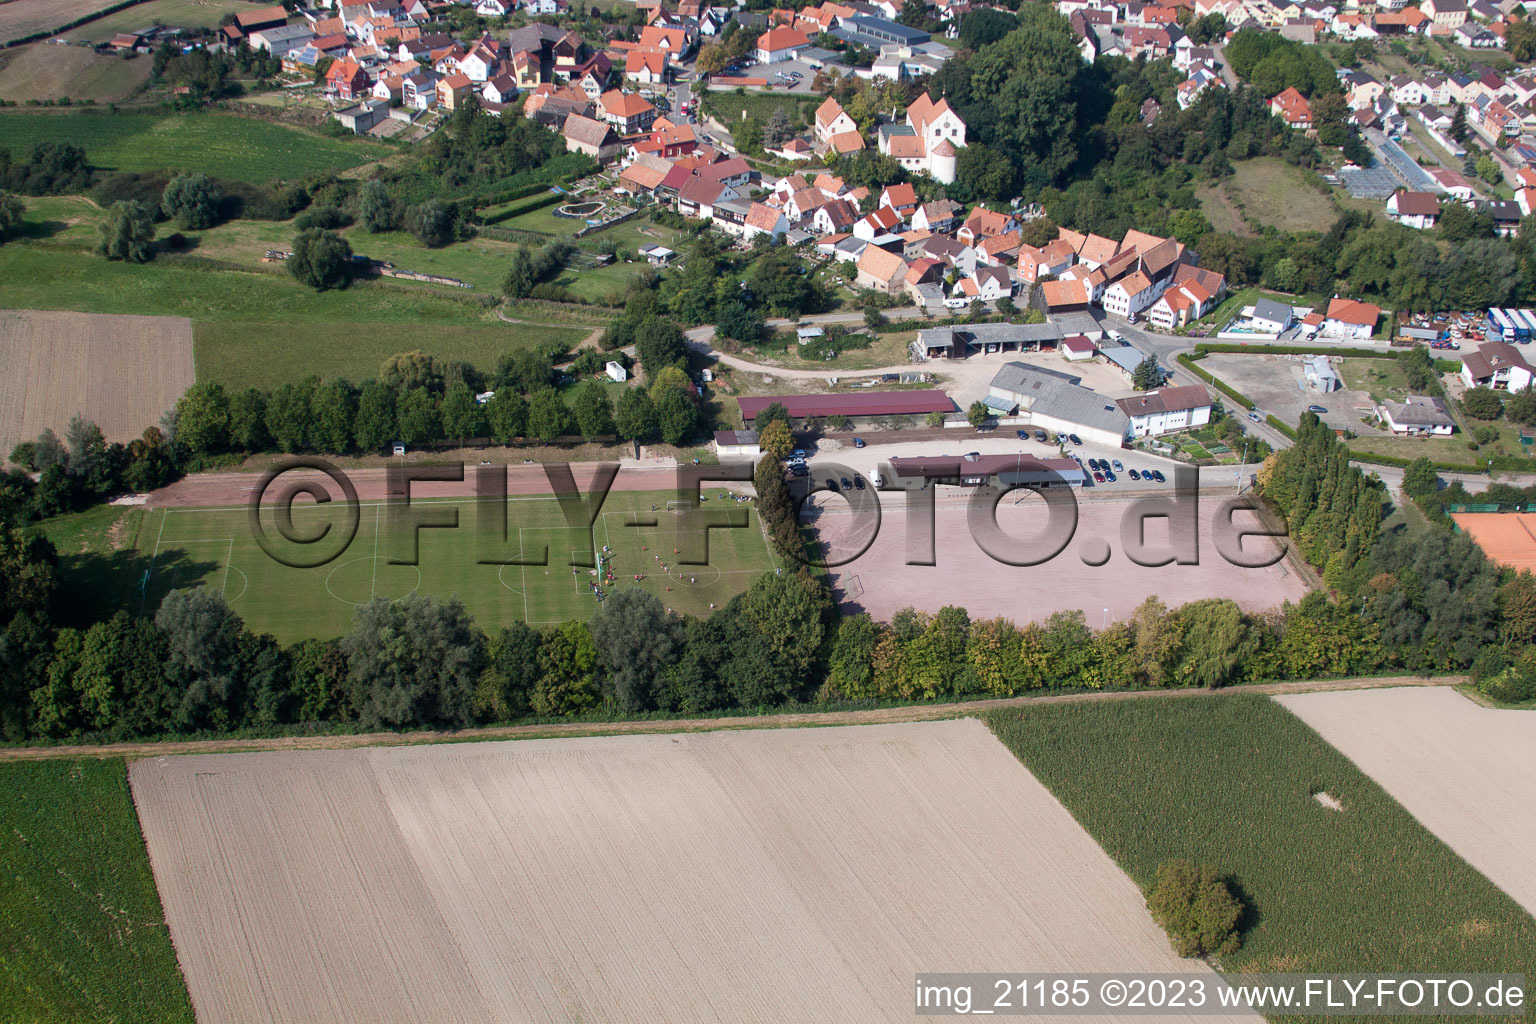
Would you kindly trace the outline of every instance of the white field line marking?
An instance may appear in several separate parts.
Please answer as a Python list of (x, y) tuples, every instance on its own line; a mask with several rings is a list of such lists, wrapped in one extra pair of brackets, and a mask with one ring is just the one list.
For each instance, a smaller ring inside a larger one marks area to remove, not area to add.
[(375, 542), (373, 555), (372, 576), (370, 588), (370, 604), (373, 599), (376, 591), (377, 563), (378, 553), (379, 531), (379, 518), (381, 511), (376, 508), (375, 537)]
[(526, 561), (526, 554), (523, 544), (523, 527), (518, 527), (519, 556), (523, 561), (520, 565), (522, 584), (522, 595), (524, 607), (524, 622), (529, 623), (528, 600), (528, 585), (526, 581), (527, 566)]
[(226, 561), (221, 588), (221, 594), (227, 598), (227, 589), (229, 569), (233, 551), (233, 535), (228, 540), (228, 548), (226, 557)]
[(141, 595), (141, 613), (147, 609), (147, 601), (148, 587), (153, 575), (154, 567), (158, 557), (158, 552), (166, 521), (171, 510), (167, 508), (163, 512), (160, 528), (157, 534), (157, 541), (152, 555), (152, 559), (145, 576), (143, 591)]

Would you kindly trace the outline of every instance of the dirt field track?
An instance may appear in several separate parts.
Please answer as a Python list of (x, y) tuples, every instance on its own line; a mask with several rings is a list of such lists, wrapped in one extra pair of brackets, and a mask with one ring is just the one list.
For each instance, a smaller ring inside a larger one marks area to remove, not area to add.
[(29, 36), (37, 32), (48, 31), (111, 6), (114, 0), (9, 0), (0, 4), (0, 43)]
[(1536, 712), (1484, 708), (1448, 688), (1414, 688), (1279, 696), (1275, 698), (1359, 766), (1441, 840), (1532, 913), (1536, 915)]
[(133, 764), (131, 782), (169, 925), (200, 1022), (629, 1021), (890, 1021), (911, 1017), (914, 974), (931, 970), (1116, 970), (1202, 972), (1202, 964), (1177, 959), (1145, 911), (1140, 893), (1061, 806), (977, 720), (859, 728), (563, 740), (378, 750), (158, 758)]
[[(1128, 617), (1145, 598), (1156, 593), (1170, 608), (1208, 597), (1232, 598), (1246, 611), (1261, 611), (1305, 596), (1308, 585), (1291, 558), (1266, 568), (1238, 568), (1222, 558), (1215, 545), (1211, 520), (1224, 496), (1200, 496), (1197, 515), (1199, 564), (1144, 567), (1126, 557), (1120, 527), (1135, 503), (1131, 499), (1090, 494), (1079, 498), (1077, 530), (1061, 553), (1043, 564), (1023, 568), (1004, 564), (983, 551), (973, 538), (960, 488), (942, 488), (934, 517), (934, 565), (909, 565), (908, 521), (902, 494), (882, 494), (882, 516), (875, 542), (857, 559), (833, 571), (847, 611), (863, 610), (884, 621), (906, 605), (933, 612), (946, 605), (974, 606), (978, 592), (988, 593), (990, 613), (1007, 616), (1019, 624), (1043, 620), (1056, 611), (1082, 609), (1091, 627)], [(1027, 541), (1044, 536), (1046, 516), (1043, 500), (1031, 495), (1018, 505), (1010, 494), (997, 507), (997, 524), (1007, 536)], [(820, 536), (838, 552), (858, 549), (842, 499), (823, 499), (830, 510), (817, 523)], [(1168, 543), (1169, 519), (1146, 519), (1145, 542), (1149, 550), (1160, 550)], [(1272, 550), (1274, 542), (1261, 537), (1245, 540), (1244, 551)], [(1109, 559), (1101, 565), (1086, 564), (1096, 547)], [(1237, 516), (1239, 526), (1253, 522)]]
[(33, 439), (47, 427), (62, 436), (71, 417), (78, 412), (97, 423), (110, 441), (129, 441), (157, 422), (194, 381), (191, 323), (185, 318), (0, 310), (0, 457), (6, 456), (18, 441)]

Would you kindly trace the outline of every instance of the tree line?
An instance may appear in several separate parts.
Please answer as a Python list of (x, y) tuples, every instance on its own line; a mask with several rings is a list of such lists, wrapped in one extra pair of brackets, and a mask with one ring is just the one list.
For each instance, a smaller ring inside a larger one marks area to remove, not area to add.
[(0, 563), (6, 570), (0, 610), (7, 624), (0, 636), (0, 727), (5, 739), (102, 739), (272, 730), (286, 726), (367, 729), (441, 727), (594, 714), (626, 716), (658, 711), (688, 713), (777, 706), (794, 699), (807, 699), (834, 608), (823, 584), (804, 573), (765, 574), (706, 620), (674, 614), (655, 595), (639, 590), (615, 591), (590, 619), (535, 628), (523, 623), (482, 631), (458, 602), (414, 595), (395, 601), (378, 599), (358, 610), (350, 630), (340, 638), (283, 645), (250, 630), (212, 588), (183, 589), (166, 595), (153, 615), (135, 616), (124, 611), (86, 626), (56, 626), (49, 611), (57, 594), (56, 557), (48, 543), (12, 528), (0, 535)]
[[(1404, 490), (1432, 520), (1427, 524), (1404, 512), (1390, 515), (1384, 486), (1348, 463), (1347, 447), (1313, 413), (1303, 415), (1294, 446), (1270, 456), (1258, 478), (1265, 497), (1288, 518), (1292, 539), (1332, 591), (1336, 613), (1370, 630), (1371, 660), (1378, 669), (1423, 672), (1470, 670), (1478, 681), (1504, 674), (1495, 695), (1508, 701), (1536, 697), (1536, 576), (1499, 569), (1467, 535), (1453, 531), (1443, 509), (1450, 503), (1473, 500), (1458, 483), (1442, 491), (1428, 460), (1420, 460), (1405, 471)], [(1478, 501), (1530, 500), (1536, 494), (1496, 483)]]
[[(337, 454), (380, 451), (397, 440), (414, 446), (485, 439), (502, 445), (521, 440), (550, 441), (577, 434), (589, 441), (611, 438), (681, 444), (696, 435), (702, 420), (695, 387), (674, 361), (649, 374), (649, 385), (624, 387), (615, 402), (602, 378), (606, 357), (588, 349), (557, 369), (553, 356), (564, 349), (558, 344), (504, 355), (489, 375), (465, 363), (448, 363), (420, 351), (401, 353), (386, 360), (377, 376), (356, 385), (342, 378), (322, 379), (314, 375), (266, 391), (251, 387), (232, 392), (217, 382), (199, 381), (178, 401), (173, 419), (176, 441), (198, 456), (224, 452), (311, 451)], [(567, 393), (556, 387), (581, 376), (589, 378)], [(628, 366), (621, 352), (614, 358)]]
[[(1085, 689), (1232, 685), (1262, 679), (1301, 679), (1377, 672), (1471, 670), (1487, 693), (1512, 701), (1536, 694), (1536, 576), (1499, 572), (1470, 540), (1441, 527), (1387, 519), (1381, 487), (1348, 464), (1341, 443), (1310, 419), (1302, 423), (1296, 447), (1271, 455), (1260, 481), (1265, 495), (1293, 524), (1293, 539), (1330, 585), (1294, 603), (1253, 615), (1226, 598), (1195, 601), (1171, 610), (1152, 596), (1128, 619), (1094, 630), (1081, 611), (1062, 611), (1023, 627), (1003, 617), (975, 618), (964, 608), (904, 609), (882, 624), (865, 613), (839, 614), (822, 580), (803, 571), (764, 572), (743, 593), (703, 620), (675, 615), (654, 595), (638, 590), (613, 593), (589, 621), (481, 630), (457, 601), (416, 596), (362, 607), (346, 636), (285, 646), (247, 630), (218, 593), (206, 588), (169, 594), (151, 617), (120, 612), (104, 621), (60, 624), (79, 600), (61, 588), (58, 553), (5, 507), (9, 523), (0, 538), (0, 727), (7, 738), (104, 738), (271, 729), (452, 727), (523, 719), (771, 708), (799, 702), (919, 701)], [(793, 520), (782, 465), (770, 456), (757, 466), (760, 511), (781, 557), (804, 540)], [(1465, 493), (1436, 491), (1415, 485), (1427, 507)], [(1494, 498), (1531, 500), (1536, 494), (1498, 485)]]

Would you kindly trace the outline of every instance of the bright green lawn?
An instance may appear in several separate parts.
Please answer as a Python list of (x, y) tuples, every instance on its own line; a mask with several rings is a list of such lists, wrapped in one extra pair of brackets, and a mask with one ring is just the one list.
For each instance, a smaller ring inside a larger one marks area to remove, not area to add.
[[(542, 623), (588, 618), (596, 608), (589, 569), (572, 574), (571, 553), (584, 548), (581, 532), (568, 530), (558, 503), (550, 497), (512, 497), (507, 504), (508, 544), (487, 541), (499, 535), (478, 518), (500, 506), (471, 500), (414, 503), (436, 512), (458, 511), (461, 528), (421, 530), (419, 565), (391, 565), (391, 557), (409, 558), (410, 530), (391, 530), (389, 510), (380, 502), (364, 503), (352, 542), (319, 568), (290, 568), (268, 557), (253, 538), (245, 509), (159, 509), (149, 511), (139, 532), (136, 559), (99, 580), (104, 592), (119, 594), (127, 577), (131, 609), (154, 609), (169, 590), (207, 584), (221, 591), (252, 628), (272, 633), (282, 642), (339, 635), (349, 628), (355, 609), (375, 597), (399, 597), (416, 590), (442, 597), (457, 595), (484, 629), (519, 620)], [(757, 517), (748, 504), (722, 501), (718, 490), (706, 490), (705, 514), (734, 511), (744, 518), (744, 528), (708, 530), (708, 564), (681, 567), (673, 563), (673, 549), (702, 538), (700, 526), (664, 509), (671, 494), (616, 491), (608, 495), (594, 529), (596, 545), (613, 548), (619, 589), (637, 585), (655, 593), (674, 611), (702, 615), (747, 588), (754, 575), (773, 566)], [(322, 520), (335, 523), (337, 538), (345, 515), (339, 503), (319, 508), (301, 501), (294, 510), (297, 529), (312, 532)], [(548, 547), (548, 565), (477, 565), (479, 558), (537, 557)], [(654, 505), (657, 527), (626, 527), (633, 512), (651, 516)], [(299, 552), (279, 538), (269, 512), (266, 527), (281, 552)], [(141, 600), (134, 590), (146, 569), (150, 570), (148, 590)], [(659, 569), (663, 556), (672, 572), (670, 578)], [(636, 572), (648, 578), (634, 583)]]
[(107, 261), (83, 251), (43, 243), (0, 246), (0, 304), (8, 308), (70, 309), (85, 312), (189, 316), (194, 322), (196, 368), (200, 378), (220, 381), (230, 387), (252, 385), (267, 388), (311, 374), (362, 379), (375, 374), (383, 360), (399, 351), (422, 349), (445, 359), (467, 361), (490, 370), (502, 353), (557, 338), (573, 346), (587, 334), (582, 330), (502, 324), (488, 308), (434, 293), (423, 286), (364, 281), (342, 290), (318, 293), (299, 285), (279, 269), (268, 272), (207, 269), (191, 262), (165, 258), (140, 266)]
[(370, 140), (331, 138), (296, 128), (250, 118), (200, 113), (108, 115), (105, 111), (51, 113), (0, 111), (0, 148), (20, 154), (39, 141), (68, 142), (84, 148), (92, 165), (118, 171), (143, 171), (172, 168), (259, 183), (275, 178), (294, 179), (315, 171), (341, 171), (395, 152), (392, 148)]
[[(990, 713), (991, 727), (1138, 884), (1147, 889), (1164, 859), (1185, 857), (1210, 865), (1235, 880), (1253, 911), (1243, 929), (1241, 950), (1222, 959), (1224, 969), (1240, 971), (1394, 972), (1426, 971), (1519, 972), (1536, 977), (1536, 920), (1422, 826), (1350, 761), (1277, 703), (1256, 695), (1043, 706)], [(1323, 790), (1342, 801), (1343, 813), (1324, 808), (1313, 797)]]
[(229, 11), (249, 10), (249, 0), (150, 0), (120, 12), (101, 18), (69, 31), (66, 35), (70, 40), (85, 39), (94, 42), (106, 41), (119, 32), (134, 31), (151, 25), (160, 24), (191, 28), (216, 28), (222, 16)]
[(123, 760), (55, 760), (0, 764), (0, 875), (0, 1018), (9, 1023), (93, 1021), (154, 1024), (192, 1023), (193, 1015), (168, 934), (129, 791)]

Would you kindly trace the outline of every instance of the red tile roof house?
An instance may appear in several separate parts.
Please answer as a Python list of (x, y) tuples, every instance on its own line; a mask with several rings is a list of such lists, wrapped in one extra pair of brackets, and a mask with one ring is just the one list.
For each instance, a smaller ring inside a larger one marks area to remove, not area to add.
[(770, 64), (794, 59), (796, 53), (810, 45), (810, 40), (805, 34), (795, 29), (784, 27), (776, 27), (762, 34), (758, 39), (756, 45), (756, 57), (761, 64)]
[(1440, 214), (1438, 199), (1431, 193), (1421, 192), (1399, 191), (1388, 199), (1386, 210), (1388, 218), (1404, 225), (1421, 230), (1434, 227)]
[(1306, 130), (1312, 128), (1312, 116), (1308, 102), (1297, 89), (1291, 86), (1273, 98), (1270, 103), (1271, 112), (1280, 117), (1293, 129)]
[(906, 261), (900, 256), (869, 244), (857, 260), (856, 287), (867, 288), (885, 294), (898, 294), (902, 292), (907, 269)]
[(280, 26), (287, 24), (288, 12), (281, 6), (271, 6), (237, 14), (235, 23), (240, 31), (247, 34), (262, 29)]
[(368, 75), (356, 62), (349, 60), (335, 61), (326, 72), (327, 88), (333, 90), (339, 99), (350, 101), (369, 94), (370, 85)]
[(611, 124), (622, 134), (634, 134), (649, 129), (657, 114), (656, 107), (638, 95), (625, 93), (618, 90), (612, 90), (600, 96), (599, 111), (602, 118)]
[(1067, 361), (1081, 361), (1093, 358), (1096, 352), (1096, 345), (1086, 337), (1080, 335), (1066, 338), (1060, 344), (1060, 349)]
[(1487, 387), (1497, 390), (1519, 391), (1529, 387), (1536, 378), (1536, 370), (1529, 365), (1515, 345), (1501, 342), (1483, 344), (1475, 351), (1463, 354), (1461, 376), (1467, 387)]
[(904, 220), (917, 210), (917, 200), (914, 188), (910, 183), (887, 186), (880, 195), (880, 206), (893, 208)]
[(567, 116), (562, 133), (568, 151), (585, 153), (602, 163), (611, 159), (621, 150), (620, 142), (608, 124), (573, 113)]
[(1325, 337), (1356, 338), (1370, 338), (1374, 332), (1382, 311), (1379, 306), (1354, 300), (1335, 297), (1329, 301), (1326, 315), (1321, 328), (1321, 334)]
[(762, 410), (775, 403), (782, 404), (792, 419), (844, 415), (853, 419), (895, 416), (924, 416), (932, 412), (951, 413), (957, 410), (953, 402), (943, 391), (924, 390), (920, 391), (906, 391), (743, 397), (737, 399), (744, 423), (751, 425)]

